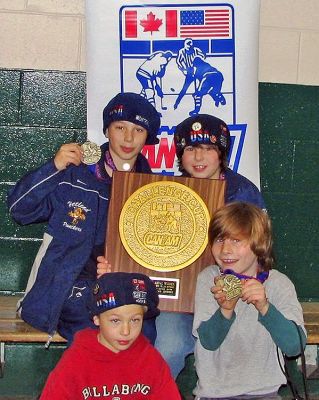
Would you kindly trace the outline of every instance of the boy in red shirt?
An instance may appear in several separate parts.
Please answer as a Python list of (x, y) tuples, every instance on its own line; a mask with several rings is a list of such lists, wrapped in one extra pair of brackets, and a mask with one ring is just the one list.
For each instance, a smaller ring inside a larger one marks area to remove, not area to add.
[(132, 399), (136, 400), (155, 399), (177, 400), (181, 399), (178, 389), (172, 377), (168, 366), (160, 354), (141, 333), (143, 319), (151, 318), (159, 314), (158, 304), (159, 300), (155, 285), (147, 276), (139, 273), (130, 273), (119, 272), (105, 274), (97, 280), (92, 292), (89, 308), (95, 325), (100, 328), (97, 330), (88, 328), (78, 332), (71, 347), (66, 350), (58, 364), (49, 376), (40, 399), (44, 400), (60, 399), (69, 400), (100, 398), (126, 400)]

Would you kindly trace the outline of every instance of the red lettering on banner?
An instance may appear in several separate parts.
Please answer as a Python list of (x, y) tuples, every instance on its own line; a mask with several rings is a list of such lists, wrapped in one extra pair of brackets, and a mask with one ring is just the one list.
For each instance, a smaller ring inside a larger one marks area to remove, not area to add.
[(141, 152), (147, 158), (151, 168), (162, 168), (162, 163), (164, 159), (164, 167), (170, 169), (174, 167), (174, 161), (176, 152), (175, 149), (175, 145), (172, 141), (171, 146), (169, 146), (167, 138), (161, 138), (158, 146), (144, 146)]

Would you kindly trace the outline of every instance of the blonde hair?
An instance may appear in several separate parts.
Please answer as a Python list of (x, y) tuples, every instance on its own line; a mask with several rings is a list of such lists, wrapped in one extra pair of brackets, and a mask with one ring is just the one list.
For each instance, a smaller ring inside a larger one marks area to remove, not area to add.
[(233, 202), (217, 210), (210, 223), (209, 230), (209, 242), (211, 247), (217, 238), (243, 237), (249, 241), (251, 250), (257, 257), (260, 268), (264, 271), (268, 271), (272, 268), (274, 263), (273, 250), (272, 248), (273, 244), (270, 219), (266, 213), (256, 206), (252, 204), (241, 202)]

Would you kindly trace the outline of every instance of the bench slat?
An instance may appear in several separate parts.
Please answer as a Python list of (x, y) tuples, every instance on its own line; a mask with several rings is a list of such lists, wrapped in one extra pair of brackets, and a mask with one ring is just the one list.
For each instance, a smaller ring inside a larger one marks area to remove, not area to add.
[[(48, 334), (35, 329), (20, 319), (16, 312), (16, 306), (18, 301), (21, 297), (16, 295), (12, 296), (0, 296), (0, 342), (47, 342), (48, 338)], [(301, 304), (303, 309), (305, 325), (308, 335), (307, 344), (319, 344), (319, 302), (303, 302)], [(59, 335), (57, 334), (53, 337), (52, 342), (64, 343), (67, 341)]]
[[(23, 342), (31, 343), (35, 342), (42, 343), (47, 343), (49, 336), (46, 332), (42, 332), (32, 327), (21, 319), (16, 312), (17, 303), (21, 296), (0, 296), (0, 342), (18, 342), (25, 343)], [(58, 334), (55, 334), (50, 342), (55, 343), (66, 343), (66, 340)]]
[(307, 344), (319, 344), (319, 302), (302, 302), (301, 305), (302, 305), (305, 325), (305, 327), (307, 331)]
[[(0, 321), (0, 342), (35, 342), (46, 343), (49, 337), (47, 333), (39, 331), (33, 328), (29, 325), (24, 322), (23, 320), (10, 322), (11, 321)], [(64, 343), (67, 341), (59, 335), (55, 334), (50, 342), (60, 343)]]
[(22, 296), (6, 296), (0, 295), (0, 319), (15, 319), (19, 317), (16, 314), (16, 309), (18, 300), (20, 300)]

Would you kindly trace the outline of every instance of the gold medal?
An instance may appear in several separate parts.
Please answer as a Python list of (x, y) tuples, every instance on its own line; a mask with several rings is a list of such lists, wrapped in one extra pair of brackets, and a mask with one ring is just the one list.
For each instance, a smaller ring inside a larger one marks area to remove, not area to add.
[(95, 164), (100, 160), (101, 156), (101, 150), (99, 146), (92, 142), (88, 141), (84, 143), (81, 146), (83, 153), (83, 163), (89, 165)]
[(222, 275), (218, 278), (216, 282), (216, 286), (220, 286), (222, 289), (222, 291), (226, 293), (226, 299), (229, 300), (240, 296), (242, 292), (242, 286), (241, 282), (239, 278), (235, 276), (230, 274), (225, 274), (227, 275)]
[(205, 203), (199, 195), (187, 186), (173, 181), (158, 181), (141, 187), (132, 194), (126, 201), (122, 209), (119, 220), (119, 231), (122, 244), (130, 256), (141, 265), (152, 270), (163, 271), (175, 271), (183, 268), (194, 262), (205, 250), (208, 240), (207, 236), (210, 216)]

